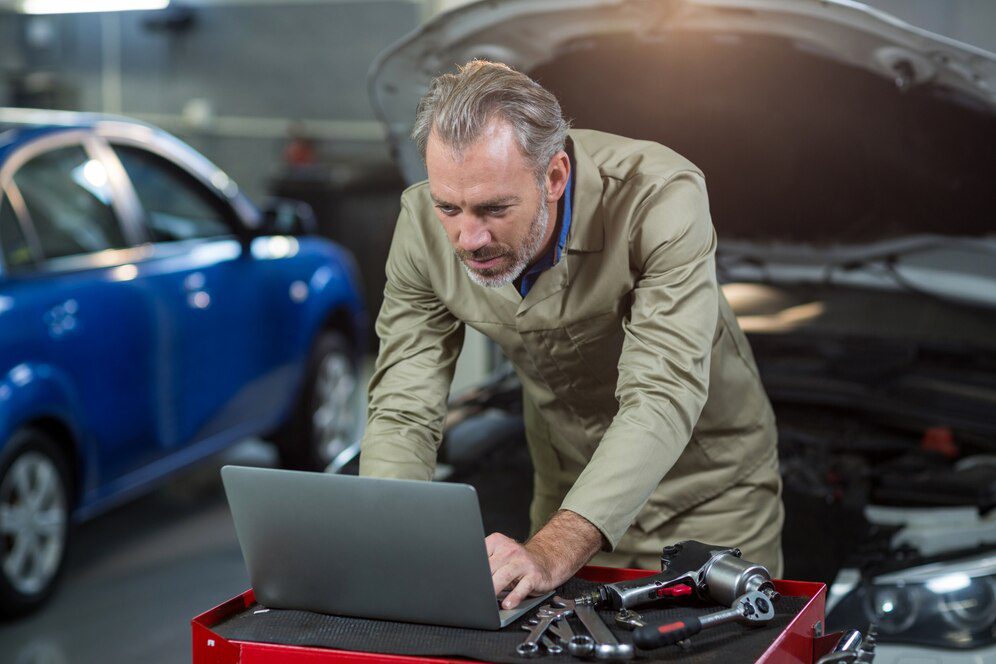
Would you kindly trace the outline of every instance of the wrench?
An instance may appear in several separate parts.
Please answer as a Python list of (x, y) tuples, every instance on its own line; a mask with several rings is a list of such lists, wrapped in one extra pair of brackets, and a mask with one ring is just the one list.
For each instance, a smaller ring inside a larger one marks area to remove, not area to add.
[[(564, 619), (556, 621), (551, 624), (548, 631), (553, 633), (556, 637), (559, 643), (565, 645), (569, 643), (575, 636), (574, 632), (569, 621), (566, 617)], [(528, 624), (522, 626), (522, 629), (529, 630), (538, 623), (538, 619), (533, 618), (528, 621)]]
[(634, 658), (635, 652), (633, 645), (620, 643), (597, 614), (592, 604), (582, 601), (566, 599), (556, 595), (553, 599), (554, 605), (567, 608), (574, 612), (589, 632), (591, 637), (575, 636), (568, 645), (568, 651), (575, 656), (589, 656), (593, 654), (596, 659), (603, 660), (628, 660)]
[(566, 618), (551, 625), (550, 629), (564, 645), (569, 644), (575, 637), (574, 632), (568, 620)]
[(516, 647), (516, 652), (520, 657), (531, 658), (541, 655), (540, 641), (551, 624), (572, 614), (574, 609), (566, 608), (555, 608), (549, 605), (543, 605), (537, 612), (538, 623), (532, 627), (526, 639)]
[(634, 632), (634, 642), (642, 649), (651, 649), (676, 643), (710, 627), (730, 622), (742, 622), (752, 626), (757, 626), (771, 621), (775, 614), (771, 601), (763, 592), (751, 591), (738, 598), (730, 609), (698, 617), (694, 616), (670, 623), (641, 627)]
[[(557, 641), (551, 638), (549, 634), (543, 634), (540, 641), (549, 654), (558, 655), (564, 653), (564, 647)], [(531, 631), (538, 621), (532, 620), (527, 624), (521, 625), (523, 630)], [(549, 630), (556, 632), (556, 626), (564, 621), (558, 621), (550, 625)]]

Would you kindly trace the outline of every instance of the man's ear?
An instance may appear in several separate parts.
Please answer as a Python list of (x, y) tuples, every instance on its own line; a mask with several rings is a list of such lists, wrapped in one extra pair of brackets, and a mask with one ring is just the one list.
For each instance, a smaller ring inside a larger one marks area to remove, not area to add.
[(570, 160), (566, 152), (562, 150), (552, 158), (548, 167), (545, 180), (546, 188), (547, 201), (551, 203), (558, 201), (564, 193), (571, 174), (571, 167)]

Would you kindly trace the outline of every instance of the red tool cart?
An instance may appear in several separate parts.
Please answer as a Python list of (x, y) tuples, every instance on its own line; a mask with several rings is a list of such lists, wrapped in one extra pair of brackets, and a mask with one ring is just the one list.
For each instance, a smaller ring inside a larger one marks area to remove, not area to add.
[[(250, 590), (192, 619), (193, 664), (320, 664), (328, 662), (341, 662), (349, 664), (369, 664), (375, 662), (385, 662), (393, 664), (466, 663), (466, 659), (450, 659), (380, 654), (225, 639), (211, 629), (227, 619), (246, 611), (255, 603), (254, 592)], [(803, 607), (775, 639), (758, 661), (767, 664), (794, 663), (811, 664), (829, 648), (826, 637), (822, 639), (826, 593), (826, 585), (819, 583), (776, 580), (775, 587), (782, 595), (808, 598)], [(592, 582), (606, 583), (652, 575), (657, 572), (596, 567), (585, 567), (577, 576)]]

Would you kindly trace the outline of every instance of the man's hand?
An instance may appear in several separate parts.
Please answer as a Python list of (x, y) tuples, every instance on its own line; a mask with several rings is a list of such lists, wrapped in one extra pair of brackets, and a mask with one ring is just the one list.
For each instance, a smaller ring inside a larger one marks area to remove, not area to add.
[(499, 533), (493, 533), (485, 539), (496, 596), (503, 590), (511, 586), (511, 590), (501, 605), (506, 609), (516, 608), (529, 594), (538, 594), (552, 590), (573, 576), (600, 548), (603, 540), (601, 532), (587, 520), (572, 511), (562, 510), (554, 515), (547, 524), (526, 543), (522, 544)]

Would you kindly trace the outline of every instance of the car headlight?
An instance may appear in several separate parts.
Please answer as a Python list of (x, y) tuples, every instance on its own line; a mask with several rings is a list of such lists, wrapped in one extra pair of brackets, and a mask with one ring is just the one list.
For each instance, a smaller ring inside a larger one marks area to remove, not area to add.
[(880, 642), (908, 643), (950, 648), (972, 648), (996, 642), (996, 552), (987, 552), (972, 557), (923, 565), (867, 578), (837, 604), (828, 617), (828, 625), (835, 630), (851, 628), (865, 630), (871, 622), (877, 626)]

